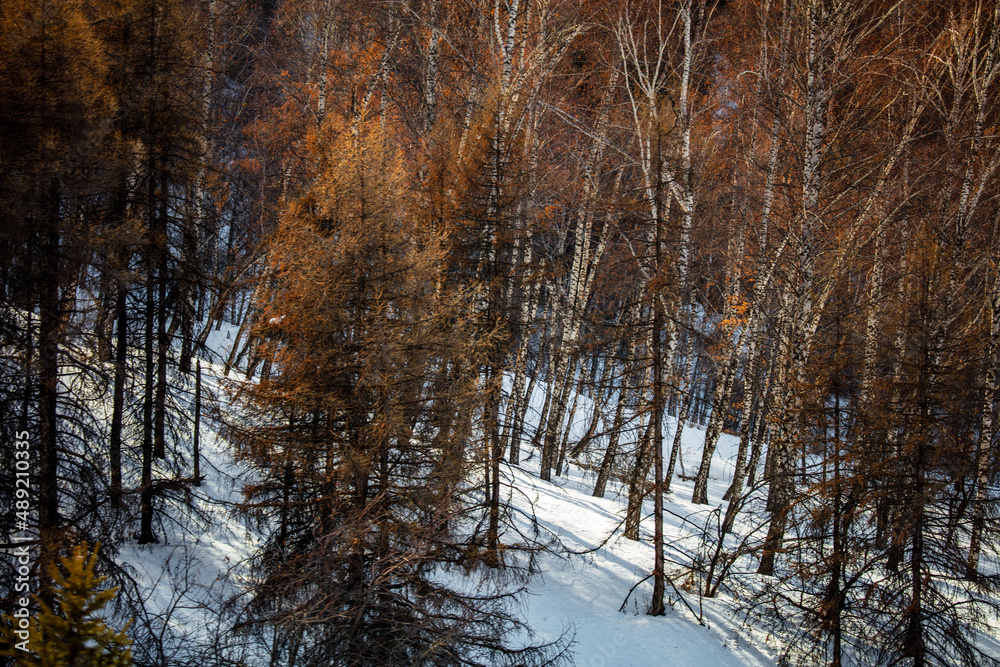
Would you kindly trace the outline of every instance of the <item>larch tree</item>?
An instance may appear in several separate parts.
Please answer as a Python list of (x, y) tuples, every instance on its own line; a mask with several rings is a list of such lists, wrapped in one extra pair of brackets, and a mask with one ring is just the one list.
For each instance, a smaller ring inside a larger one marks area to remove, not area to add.
[(237, 387), (236, 397), (242, 407), (228, 430), (243, 459), (253, 466), (260, 481), (248, 488), (246, 510), (275, 526), (254, 560), (260, 583), (250, 591), (247, 621), (274, 625), (285, 640), (272, 646), (272, 657), (306, 665), (463, 664), (527, 664), (544, 659), (549, 650), (510, 648), (504, 636), (519, 625), (506, 609), (509, 594), (485, 582), (474, 594), (446, 584), (448, 566), (478, 572), (484, 555), (474, 538), (477, 503), (468, 495), (477, 467), (468, 464), (484, 431), (472, 422), (487, 417), (480, 407), (480, 364), (494, 343), (494, 335), (484, 334), (466, 291), (441, 288), (447, 242), (435, 229), (409, 223), (412, 202), (403, 191), (400, 157), (374, 123), (338, 126), (330, 120), (317, 180), (290, 208), (274, 238), (270, 258), (275, 284), (264, 300), (257, 335), (267, 337), (264, 352), (273, 361), (270, 377)]
[[(91, 410), (67, 389), (66, 371), (72, 367), (84, 382), (94, 379), (69, 343), (78, 339), (77, 288), (93, 252), (97, 231), (89, 217), (99, 206), (99, 194), (110, 163), (106, 152), (112, 143), (107, 119), (116, 106), (105, 84), (107, 65), (84, 2), (10, 2), (0, 7), (0, 84), (5, 92), (0, 104), (0, 215), (4, 221), (0, 242), (0, 261), (5, 267), (0, 303), (9, 326), (3, 332), (4, 366), (19, 365), (22, 379), (3, 388), (11, 411), (3, 414), (4, 429), (9, 436), (20, 430), (36, 439), (38, 538), (42, 547), (40, 578), (44, 591), (48, 591), (47, 566), (54, 563), (68, 508), (63, 498), (69, 489), (80, 490), (75, 478), (79, 471), (69, 474), (66, 455), (93, 434), (94, 420)], [(73, 460), (88, 468), (93, 461), (87, 457)], [(20, 423), (7, 422), (14, 415)]]

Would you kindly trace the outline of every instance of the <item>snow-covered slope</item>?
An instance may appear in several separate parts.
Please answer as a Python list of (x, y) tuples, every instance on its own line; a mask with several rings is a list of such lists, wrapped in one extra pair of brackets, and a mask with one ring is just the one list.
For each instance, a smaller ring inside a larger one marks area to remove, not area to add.
[[(575, 630), (575, 663), (581, 665), (662, 666), (677, 665), (760, 665), (775, 664), (768, 654), (749, 644), (746, 635), (737, 635), (728, 599), (700, 600), (696, 592), (667, 589), (671, 604), (665, 617), (645, 616), (651, 585), (648, 580), (626, 598), (633, 586), (648, 576), (652, 568), (653, 551), (649, 541), (633, 541), (622, 537), (620, 524), (624, 510), (624, 498), (604, 499), (590, 497), (592, 481), (574, 469), (564, 485), (548, 484), (520, 471), (515, 474), (519, 486), (535, 499), (534, 508), (540, 522), (555, 533), (567, 548), (580, 554), (559, 558), (552, 554), (542, 559), (543, 574), (531, 584), (524, 604), (527, 621), (540, 635), (551, 638), (567, 626)], [(675, 521), (667, 523), (667, 541), (676, 543), (688, 534)], [(680, 559), (679, 551), (668, 549), (666, 558)], [(652, 531), (644, 524), (644, 539)], [(683, 594), (691, 610), (678, 598)], [(670, 510), (682, 509), (680, 502)]]
[[(247, 471), (235, 462), (228, 444), (219, 434), (217, 420), (203, 418), (200, 440), (202, 485), (192, 488), (184, 503), (171, 503), (156, 515), (155, 533), (160, 541), (155, 544), (139, 545), (133, 540), (124, 541), (120, 547), (118, 559), (135, 582), (134, 594), (143, 599), (144, 617), (135, 619), (132, 628), (151, 631), (154, 637), (142, 636), (146, 645), (136, 648), (151, 652), (151, 657), (163, 664), (199, 663), (210, 646), (213, 651), (240, 641), (227, 635), (229, 625), (223, 616), (232, 617), (232, 604), (242, 589), (247, 560), (261, 540), (237, 513), (236, 505), (242, 501)], [(223, 366), (217, 357), (215, 363), (202, 360), (204, 395), (221, 399), (226, 395), (221, 383)], [(220, 332), (213, 332), (220, 351), (224, 348), (228, 326)]]
[[(620, 488), (612, 482), (604, 499), (591, 497), (594, 473), (572, 464), (565, 475), (548, 484), (537, 479), (537, 452), (525, 450), (525, 467), (507, 470), (517, 490), (510, 499), (518, 509), (534, 516), (562, 544), (539, 559), (541, 572), (529, 585), (519, 610), (535, 634), (533, 641), (551, 641), (568, 631), (573, 638), (574, 664), (637, 666), (678, 665), (770, 665), (775, 659), (761, 646), (752, 645), (733, 617), (731, 599), (700, 600), (695, 586), (668, 587), (668, 615), (656, 618), (645, 615), (651, 582), (635, 585), (648, 576), (652, 567), (650, 502), (646, 509), (641, 542), (624, 539), (621, 528), (626, 499)], [(160, 525), (161, 543), (147, 546), (125, 545), (120, 556), (132, 569), (143, 596), (148, 616), (144, 621), (161, 632), (162, 652), (176, 661), (189, 660), (195, 647), (228, 642), (219, 611), (224, 601), (239, 593), (245, 560), (257, 545), (260, 537), (246, 528), (233, 509), (240, 500), (244, 472), (235, 464), (226, 444), (208, 423), (202, 430), (203, 484), (195, 489), (189, 519)], [(713, 506), (690, 506), (690, 484), (677, 480), (667, 503), (667, 560), (681, 569), (697, 546), (697, 529)], [(716, 507), (727, 484), (734, 441), (726, 435), (720, 445), (709, 493)], [(694, 464), (704, 433), (689, 427), (683, 440), (689, 469)], [(206, 388), (221, 397), (221, 364), (205, 362)], [(222, 354), (234, 332), (218, 332), (213, 346)]]
[[(591, 497), (595, 474), (571, 465), (568, 474), (552, 483), (541, 482), (533, 473), (537, 455), (529, 457), (525, 468), (513, 471), (517, 488), (526, 495), (541, 525), (555, 534), (569, 553), (542, 557), (542, 574), (531, 584), (524, 605), (525, 617), (541, 638), (552, 639), (567, 627), (575, 631), (574, 658), (577, 665), (666, 666), (679, 665), (773, 665), (776, 661), (758, 638), (756, 647), (734, 616), (732, 599), (721, 595), (715, 599), (701, 599), (695, 589), (685, 590), (684, 581), (675, 581), (676, 588), (668, 586), (668, 612), (663, 618), (645, 615), (651, 589), (651, 580), (635, 586), (649, 575), (653, 565), (652, 532), (652, 500), (646, 504), (640, 542), (627, 539), (621, 535), (626, 499), (622, 489), (610, 484), (605, 498)], [(724, 436), (709, 485), (711, 505), (694, 506), (684, 500), (691, 496), (692, 483), (675, 480), (673, 492), (667, 497), (665, 525), (667, 569), (677, 571), (690, 564), (689, 554), (697, 549), (698, 530), (727, 488), (735, 439)], [(690, 456), (700, 451), (705, 432), (689, 428), (684, 435), (684, 448)]]

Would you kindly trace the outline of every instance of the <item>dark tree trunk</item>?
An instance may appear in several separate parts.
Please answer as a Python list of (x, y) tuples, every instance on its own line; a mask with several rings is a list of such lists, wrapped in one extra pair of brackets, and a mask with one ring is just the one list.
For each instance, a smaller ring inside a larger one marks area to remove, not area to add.
[[(154, 408), (154, 457), (161, 459), (165, 458), (165, 425), (168, 351), (169, 347), (169, 340), (166, 330), (167, 309), (166, 305), (167, 265), (167, 251), (165, 246), (161, 246), (157, 251), (159, 256), (159, 269), (157, 279), (157, 297), (156, 320), (157, 331), (156, 342), (156, 378)], [(165, 244), (165, 240), (160, 241)]]
[(503, 455), (503, 450), (500, 434), (499, 416), (500, 412), (500, 379), (494, 376), (499, 372), (499, 365), (491, 365), (488, 374), (488, 381), (492, 384), (488, 389), (486, 412), (487, 453), (488, 459), (487, 491), (489, 502), (488, 514), (489, 513), (484, 560), (485, 564), (491, 567), (499, 567), (501, 563), (499, 551), (500, 489), (500, 465)]
[[(653, 484), (654, 502), (654, 562), (653, 575), (654, 585), (648, 615), (659, 616), (665, 613), (664, 596), (665, 592), (664, 557), (663, 500), (663, 442), (662, 425), (664, 414), (663, 385), (663, 354), (662, 345), (659, 339), (659, 333), (663, 325), (662, 309), (659, 298), (654, 298), (654, 306), (653, 329), (654, 333), (653, 348), (653, 361), (652, 452), (654, 468), (654, 480)], [(659, 239), (657, 243), (659, 249)]]
[(127, 292), (124, 285), (119, 285), (116, 300), (116, 326), (117, 330), (115, 350), (115, 368), (112, 409), (112, 417), (109, 444), (109, 453), (111, 498), (114, 506), (120, 506), (122, 498), (122, 436), (124, 409), (124, 392), (126, 376), (127, 348)]
[(593, 497), (603, 497), (606, 491), (606, 486), (611, 474), (615, 461), (624, 418), (624, 410), (626, 402), (627, 384), (624, 379), (618, 390), (618, 397), (616, 411), (608, 443), (598, 474), (593, 493)]
[[(54, 561), (55, 533), (59, 525), (58, 479), (58, 362), (60, 335), (60, 311), (58, 284), (60, 242), (54, 218), (45, 233), (42, 249), (42, 272), (38, 287), (39, 321), (38, 398), (39, 430), (39, 456), (38, 479), (39, 498), (38, 511), (40, 537), (42, 544), (42, 568)], [(43, 594), (48, 590), (49, 584), (47, 577), (41, 576)]]
[(153, 435), (153, 407), (155, 378), (154, 371), (154, 337), (153, 333), (154, 313), (154, 300), (152, 296), (154, 281), (153, 262), (147, 259), (146, 292), (146, 303), (144, 311), (144, 386), (142, 416), (143, 432), (141, 453), (140, 512), (140, 531), (137, 543), (142, 544), (158, 542), (152, 530), (153, 509), (152, 504), (153, 493), (152, 484), (152, 462), (154, 454)]
[(202, 379), (200, 359), (196, 359), (195, 376), (194, 416), (192, 453), (193, 459), (193, 482), (194, 486), (200, 486), (202, 480), (200, 472), (200, 435)]
[(637, 446), (635, 465), (629, 483), (629, 491), (624, 532), (625, 537), (632, 540), (640, 540), (640, 526), (643, 501), (648, 492), (647, 479), (651, 461), (650, 454), (652, 421), (644, 428)]

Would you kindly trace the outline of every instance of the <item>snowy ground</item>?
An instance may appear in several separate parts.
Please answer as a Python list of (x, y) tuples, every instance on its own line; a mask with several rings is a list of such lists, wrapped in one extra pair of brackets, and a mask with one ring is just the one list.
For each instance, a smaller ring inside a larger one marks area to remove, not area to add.
[[(721, 499), (732, 477), (737, 439), (723, 434), (712, 463), (708, 505), (690, 504), (693, 483), (675, 476), (665, 502), (665, 528), (668, 612), (663, 617), (645, 615), (652, 587), (652, 499), (645, 504), (640, 541), (627, 540), (622, 533), (627, 491), (612, 479), (603, 499), (591, 496), (602, 446), (585, 455), (550, 483), (538, 479), (539, 453), (527, 445), (522, 447), (522, 466), (505, 468), (516, 514), (532, 516), (555, 538), (553, 551), (539, 556), (540, 574), (530, 581), (517, 611), (534, 632), (529, 642), (540, 644), (572, 636), (573, 663), (582, 666), (773, 666), (781, 649), (775, 638), (743, 625), (738, 603), (724, 590), (714, 599), (701, 598), (704, 582), (691, 573), (692, 559), (705, 554), (704, 527), (716, 525), (726, 505)], [(232, 616), (222, 621), (220, 610), (243, 589), (246, 561), (260, 543), (260, 536), (247, 528), (235, 508), (241, 502), (247, 471), (233, 462), (227, 443), (216, 434), (215, 420), (205, 417), (201, 436), (203, 485), (193, 489), (188, 503), (165, 509), (161, 516), (174, 518), (157, 526), (160, 543), (138, 547), (132, 539), (122, 539), (117, 562), (124, 563), (147, 612), (133, 627), (150, 627), (156, 636), (161, 664), (197, 664), (207, 643), (240, 650), (242, 638), (227, 632)], [(224, 364), (238, 333), (233, 326), (211, 331), (207, 347), (214, 352), (202, 361), (206, 394), (214, 395), (225, 411)], [(693, 475), (700, 461), (705, 432), (688, 424), (682, 438), (682, 469)], [(582, 395), (571, 418), (570, 443), (579, 442), (587, 428), (593, 405)], [(979, 634), (979, 646), (994, 656), (1000, 656), (1000, 622), (994, 619), (992, 630)], [(537, 386), (528, 408), (526, 434), (534, 432), (544, 400), (544, 387)], [(665, 448), (671, 446), (675, 424), (669, 419), (664, 435)], [(629, 456), (633, 436), (624, 439), (622, 456)], [(122, 538), (134, 534), (137, 525), (123, 528)], [(190, 470), (190, 461), (181, 461), (181, 470)], [(529, 528), (523, 517), (518, 528)], [(158, 477), (174, 474), (164, 469)]]
[[(592, 498), (594, 473), (571, 464), (568, 473), (548, 484), (537, 479), (537, 453), (525, 450), (525, 467), (510, 469), (517, 491), (512, 498), (521, 509), (534, 511), (540, 524), (558, 537), (565, 550), (540, 557), (541, 574), (530, 583), (519, 610), (535, 634), (532, 641), (545, 642), (570, 632), (575, 664), (588, 666), (773, 665), (775, 660), (758, 639), (755, 646), (733, 617), (731, 601), (723, 596), (713, 600), (700, 600), (697, 592), (668, 587), (668, 614), (657, 619), (644, 614), (651, 588), (650, 580), (637, 587), (620, 612), (629, 590), (651, 573), (653, 554), (648, 537), (652, 530), (651, 503), (646, 507), (642, 541), (636, 542), (621, 537), (626, 497), (615, 483), (610, 484), (605, 498)], [(204, 485), (195, 490), (194, 505), (200, 518), (161, 527), (163, 538), (159, 544), (140, 547), (130, 542), (120, 557), (133, 568), (155, 626), (162, 628), (165, 653), (183, 654), (191, 633), (209, 641), (213, 632), (212, 609), (239, 590), (241, 565), (260, 540), (235, 519), (234, 504), (241, 500), (241, 470), (233, 464), (225, 443), (209, 428), (202, 431)], [(695, 524), (703, 522), (725, 490), (732, 469), (726, 460), (734, 455), (734, 439), (723, 436), (709, 489), (712, 506), (694, 506), (684, 501), (691, 495), (691, 484), (677, 480), (667, 503), (668, 569), (678, 570), (689, 562), (691, 528), (675, 516), (691, 516)], [(223, 362), (236, 332), (229, 327), (213, 333), (209, 346), (218, 352), (213, 363), (204, 363), (207, 389), (219, 394)], [(688, 428), (683, 439), (688, 469), (697, 464), (704, 432)], [(585, 409), (581, 405), (574, 431), (580, 429)], [(678, 598), (682, 593), (691, 610)]]
[[(227, 443), (218, 435), (209, 417), (203, 421), (200, 440), (202, 485), (192, 488), (188, 506), (167, 508), (158, 517), (171, 516), (171, 521), (160, 521), (154, 528), (159, 543), (140, 546), (132, 540), (124, 541), (118, 560), (123, 563), (137, 583), (147, 618), (136, 620), (136, 624), (144, 623), (157, 631), (163, 659), (169, 664), (197, 658), (197, 651), (207, 643), (225, 643), (229, 641), (217, 620), (224, 603), (238, 593), (245, 575), (244, 564), (259, 543), (261, 537), (246, 528), (236, 511), (236, 505), (242, 501), (246, 471), (234, 462)], [(204, 389), (207, 395), (224, 396), (220, 382), (223, 370), (222, 362), (202, 362)]]
[[(692, 590), (685, 590), (683, 574), (667, 587), (668, 609), (663, 618), (645, 615), (652, 589), (651, 579), (639, 584), (652, 572), (652, 498), (644, 504), (641, 541), (628, 540), (621, 534), (628, 491), (615, 482), (609, 483), (604, 499), (592, 497), (596, 472), (571, 464), (566, 474), (548, 483), (537, 478), (539, 456), (530, 448), (521, 456), (524, 467), (513, 470), (516, 489), (525, 495), (540, 523), (555, 534), (567, 551), (582, 555), (542, 557), (542, 576), (530, 584), (524, 615), (541, 639), (553, 639), (568, 627), (575, 633), (575, 664), (587, 666), (615, 665), (639, 667), (685, 665), (775, 665), (776, 659), (761, 637), (743, 627), (735, 615), (733, 601), (723, 594), (709, 600), (698, 596), (698, 580)], [(694, 483), (675, 477), (664, 504), (665, 556), (668, 575), (688, 569), (703, 526), (715, 509), (726, 506), (721, 499), (731, 481), (738, 440), (728, 435), (722, 435), (713, 462), (708, 489), (709, 505), (690, 504)], [(682, 435), (681, 455), (688, 474), (694, 472), (700, 462), (705, 432), (688, 424)], [(589, 400), (581, 396), (570, 429), (571, 443), (583, 437), (592, 408)], [(527, 422), (535, 422), (544, 402), (544, 388), (538, 386), (529, 404)], [(672, 443), (675, 422), (670, 418), (664, 434), (665, 457)]]
[[(751, 644), (750, 636), (733, 616), (732, 601), (721, 594), (717, 599), (700, 599), (696, 591), (684, 591), (680, 580), (676, 581), (677, 589), (667, 586), (669, 606), (664, 618), (645, 615), (651, 591), (651, 579), (637, 587), (620, 612), (630, 590), (652, 571), (652, 500), (644, 510), (642, 542), (624, 539), (621, 526), (625, 509), (625, 497), (617, 485), (611, 484), (605, 498), (592, 498), (594, 474), (572, 465), (568, 475), (547, 483), (520, 469), (515, 472), (516, 485), (533, 501), (533, 508), (541, 524), (556, 534), (567, 550), (583, 554), (559, 558), (551, 554), (542, 559), (543, 574), (530, 585), (525, 605), (525, 617), (541, 638), (552, 639), (566, 627), (575, 631), (575, 664), (588, 666), (617, 665), (624, 667), (708, 665), (775, 665), (774, 656), (763, 647)], [(690, 517), (696, 526), (703, 524), (709, 512), (720, 505), (730, 477), (723, 461), (732, 451), (735, 439), (724, 436), (709, 485), (710, 505), (694, 506), (684, 500), (691, 496), (692, 483), (675, 479), (666, 503), (665, 542), (668, 573), (689, 565), (688, 554), (694, 547), (691, 526), (675, 516)], [(700, 451), (705, 432), (687, 428), (682, 441), (689, 456)], [(679, 599), (682, 594), (690, 609)], [(538, 460), (534, 455), (527, 466)]]

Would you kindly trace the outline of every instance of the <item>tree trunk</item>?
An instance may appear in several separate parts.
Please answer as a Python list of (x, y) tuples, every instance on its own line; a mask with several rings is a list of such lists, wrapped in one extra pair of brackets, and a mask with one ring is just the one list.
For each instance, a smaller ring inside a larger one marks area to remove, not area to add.
[(649, 491), (647, 480), (651, 461), (650, 451), (652, 432), (652, 420), (650, 420), (643, 429), (636, 445), (636, 457), (631, 477), (629, 481), (629, 490), (624, 531), (624, 535), (627, 539), (640, 540), (640, 526), (643, 502)]
[[(662, 424), (664, 416), (663, 383), (663, 352), (658, 334), (663, 325), (663, 316), (659, 299), (653, 298), (653, 329), (654, 333), (653, 350), (653, 401), (651, 418), (653, 423), (652, 450), (654, 470), (653, 492), (654, 496), (654, 560), (653, 575), (654, 585), (648, 615), (659, 616), (665, 613), (664, 595), (665, 591), (663, 510), (663, 443)], [(662, 259), (657, 251), (657, 265)], [(662, 228), (658, 233), (658, 237), (662, 236)], [(657, 249), (661, 246), (658, 238)]]
[(976, 469), (976, 487), (966, 577), (972, 579), (978, 576), (978, 563), (982, 547), (982, 537), (986, 520), (990, 471), (990, 454), (993, 450), (993, 441), (996, 434), (995, 406), (998, 390), (998, 373), (997, 366), (1000, 361), (1000, 269), (996, 269), (992, 297), (989, 304), (989, 337), (984, 380), (985, 388), (982, 406), (982, 420), (978, 444), (975, 455)]
[(112, 417), (109, 444), (110, 486), (112, 503), (117, 507), (121, 505), (122, 497), (122, 436), (124, 409), (124, 392), (127, 368), (128, 323), (127, 318), (127, 291), (124, 284), (119, 284), (116, 300), (116, 317), (117, 332), (115, 348), (115, 366), (112, 408)]
[(605, 384), (607, 382), (611, 366), (610, 359), (605, 359), (600, 375), (592, 391), (592, 399), (593, 405), (588, 428), (583, 437), (577, 442), (569, 453), (571, 458), (578, 458), (594, 438), (597, 431), (598, 423), (604, 415), (609, 394)]
[(202, 478), (200, 472), (200, 427), (202, 402), (201, 398), (202, 394), (202, 380), (200, 359), (196, 359), (195, 370), (196, 375), (195, 380), (194, 415), (192, 451), (193, 463), (193, 486), (201, 486)]
[(592, 496), (597, 497), (604, 497), (606, 486), (616, 459), (618, 445), (624, 420), (624, 412), (628, 390), (628, 384), (625, 371), (623, 368), (623, 378), (618, 388), (618, 397), (616, 410), (608, 444), (599, 470)]
[(59, 527), (58, 412), (59, 380), (59, 349), (62, 329), (59, 297), (60, 241), (58, 227), (58, 187), (54, 183), (52, 187), (54, 201), (50, 202), (50, 211), (41, 253), (43, 265), (38, 287), (39, 330), (38, 341), (38, 413), (39, 417), (38, 504), (39, 538), (41, 543), (39, 583), (41, 596), (50, 600), (51, 581), (47, 574), (47, 567), (55, 563), (58, 548), (57, 531)]
[[(491, 383), (487, 388), (485, 415), (485, 423), (488, 471), (487, 478), (488, 488), (489, 512), (485, 551), (483, 558), (485, 564), (490, 567), (500, 567), (502, 563), (500, 553), (499, 525), (500, 515), (500, 466), (503, 456), (503, 451), (500, 439), (499, 426), (500, 396), (501, 392), (499, 359), (495, 358), (487, 372), (487, 382)], [(493, 357), (498, 357), (500, 352), (495, 352)]]
[(698, 359), (692, 345), (690, 345), (688, 367), (686, 375), (687, 390), (680, 388), (681, 405), (679, 410), (666, 472), (664, 476), (664, 493), (668, 493), (675, 473), (675, 466), (682, 456), (681, 447), (684, 428), (689, 415), (692, 399), (692, 389), (695, 383), (694, 379), (699, 366)]
[(166, 266), (167, 249), (163, 247), (158, 250), (160, 257), (160, 264), (157, 279), (157, 293), (156, 324), (157, 328), (156, 345), (156, 380), (154, 406), (154, 418), (153, 449), (155, 458), (164, 459), (166, 454), (165, 449), (167, 366), (169, 343), (166, 328), (167, 311), (166, 296), (167, 275)]
[(707, 486), (712, 458), (722, 431), (730, 400), (740, 354), (743, 344), (745, 329), (737, 344), (727, 356), (727, 362), (723, 371), (721, 380), (717, 380), (712, 401), (712, 410), (705, 438), (702, 460), (695, 479), (692, 500), (693, 504), (708, 504)]
[(154, 455), (153, 425), (153, 411), (155, 376), (154, 371), (154, 300), (152, 294), (155, 278), (152, 258), (147, 257), (147, 267), (145, 291), (146, 303), (144, 311), (144, 385), (142, 415), (143, 433), (141, 447), (140, 516), (140, 531), (138, 537), (138, 544), (154, 543), (158, 541), (152, 529), (153, 513), (152, 463)]
[(574, 395), (573, 401), (570, 407), (563, 432), (557, 460), (555, 464), (554, 472), (557, 477), (562, 475), (563, 467), (567, 451), (569, 438), (574, 422), (581, 391), (581, 388), (578, 382)]
[(547, 422), (541, 460), (540, 478), (546, 481), (550, 479), (552, 469), (556, 467), (557, 449), (557, 442), (562, 434), (562, 426), (566, 416), (569, 394), (575, 387), (576, 368), (577, 364), (576, 356), (574, 353), (564, 367), (557, 366), (556, 380), (557, 382), (554, 394), (555, 400), (550, 409)]
[(791, 461), (791, 445), (795, 415), (788, 413), (793, 403), (793, 384), (795, 351), (797, 331), (791, 287), (786, 286), (781, 299), (781, 312), (779, 316), (779, 330), (781, 334), (777, 358), (778, 370), (777, 385), (781, 393), (778, 402), (778, 409), (782, 419), (777, 436), (769, 447), (765, 467), (765, 478), (770, 485), (767, 500), (767, 509), (771, 517), (760, 563), (757, 572), (763, 575), (773, 575), (776, 553), (780, 548), (784, 535), (793, 474), (794, 465)]

